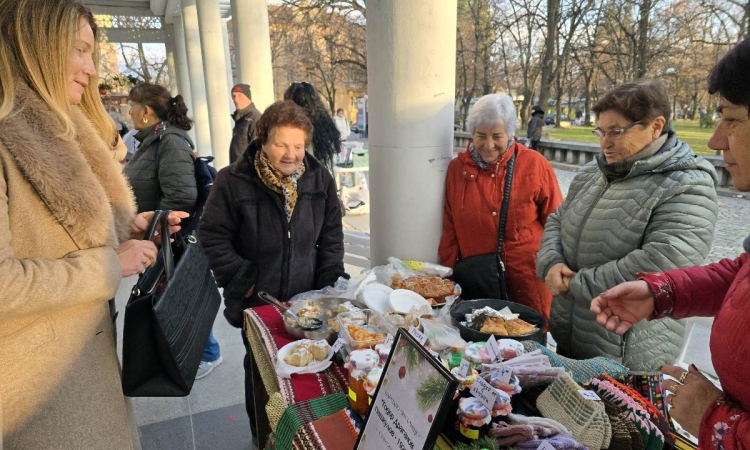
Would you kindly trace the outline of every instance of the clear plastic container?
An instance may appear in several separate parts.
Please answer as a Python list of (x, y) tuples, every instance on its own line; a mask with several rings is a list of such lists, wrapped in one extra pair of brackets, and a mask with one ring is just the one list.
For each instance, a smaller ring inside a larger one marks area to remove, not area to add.
[[(340, 337), (343, 339), (345, 345), (349, 351), (358, 349), (373, 348), (378, 344), (384, 343), (388, 334), (395, 335), (395, 328), (391, 325), (379, 314), (375, 310), (366, 309), (361, 311), (340, 313), (337, 320), (341, 323)], [(380, 335), (380, 337), (375, 336), (369, 339), (357, 340), (353, 338), (348, 328), (349, 325), (360, 327), (372, 333)], [(364, 323), (361, 317), (361, 314), (365, 316)]]

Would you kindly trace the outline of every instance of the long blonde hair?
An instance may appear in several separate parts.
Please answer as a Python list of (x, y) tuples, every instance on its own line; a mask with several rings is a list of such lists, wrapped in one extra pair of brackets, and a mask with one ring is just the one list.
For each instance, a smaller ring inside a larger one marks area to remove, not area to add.
[[(78, 0), (0, 0), (0, 121), (13, 112), (17, 85), (26, 84), (42, 98), (62, 126), (61, 139), (73, 139), (77, 133), (70, 116), (71, 109), (67, 78), (70, 54), (78, 27), (81, 19), (85, 19), (91, 26), (95, 37), (95, 46), (93, 54), (95, 68), (99, 66), (99, 52), (97, 27), (92, 12)], [(114, 123), (103, 107), (98, 94), (98, 76), (91, 79), (82, 97), (80, 108), (93, 124), (101, 138), (110, 146), (117, 141), (117, 133)]]

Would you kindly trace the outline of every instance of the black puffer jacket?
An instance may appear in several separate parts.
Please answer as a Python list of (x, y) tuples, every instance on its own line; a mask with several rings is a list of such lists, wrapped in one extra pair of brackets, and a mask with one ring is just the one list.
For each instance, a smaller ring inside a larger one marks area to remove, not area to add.
[(282, 196), (267, 188), (256, 173), (254, 159), (261, 146), (255, 139), (240, 160), (220, 171), (204, 210), (199, 227), (199, 236), (218, 284), (223, 287), (226, 308), (224, 313), (229, 323), (236, 327), (241, 327), (243, 310), (263, 303), (257, 297), (245, 298), (246, 294), (255, 286), (254, 293), (263, 290), (282, 300), (287, 300), (298, 293), (333, 285), (339, 277), (346, 277), (343, 261), (344, 252), (342, 218), (334, 180), (329, 172), (312, 156), (307, 154), (304, 161), (306, 171), (298, 182), (298, 199), (290, 224), (286, 219)]
[[(193, 144), (186, 131), (171, 125), (167, 121), (135, 134), (136, 139), (141, 143), (136, 153), (124, 168), (124, 173), (128, 178), (133, 188), (139, 213), (144, 211), (165, 210), (191, 211), (196, 203), (197, 192), (192, 154)], [(159, 155), (158, 176), (156, 158), (158, 149)]]
[(250, 103), (252, 104), (245, 109), (236, 111), (231, 115), (235, 123), (230, 148), (230, 162), (232, 163), (238, 160), (244, 153), (249, 143), (253, 140), (255, 133), (256, 125), (261, 116), (261, 112), (256, 108), (254, 103)]

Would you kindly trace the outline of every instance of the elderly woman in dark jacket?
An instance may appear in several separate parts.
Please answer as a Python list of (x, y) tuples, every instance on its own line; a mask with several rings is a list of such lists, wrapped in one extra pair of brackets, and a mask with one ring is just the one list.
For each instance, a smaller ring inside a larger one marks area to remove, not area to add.
[[(264, 290), (278, 299), (287, 300), (298, 293), (333, 285), (339, 277), (346, 277), (343, 261), (344, 252), (342, 218), (334, 181), (329, 171), (313, 156), (305, 151), (311, 140), (313, 127), (303, 109), (291, 101), (282, 101), (268, 107), (256, 125), (256, 136), (240, 160), (220, 171), (204, 210), (199, 229), (199, 235), (218, 284), (224, 288), (225, 316), (232, 326), (241, 328), (244, 309), (262, 304), (255, 294)], [(243, 333), (243, 340), (248, 350), (245, 360), (246, 378), (246, 405), (252, 422), (252, 390), (248, 375), (250, 360), (249, 348)]]
[[(125, 167), (124, 172), (130, 181), (136, 198), (138, 212), (160, 210), (192, 211), (197, 198), (197, 192), (193, 161), (193, 144), (187, 133), (191, 128), (192, 122), (187, 116), (187, 109), (181, 95), (172, 98), (167, 89), (162, 86), (145, 83), (135, 86), (128, 94), (135, 128), (139, 130), (135, 137), (140, 143), (139, 149)], [(189, 223), (184, 223), (183, 230), (191, 231)]]

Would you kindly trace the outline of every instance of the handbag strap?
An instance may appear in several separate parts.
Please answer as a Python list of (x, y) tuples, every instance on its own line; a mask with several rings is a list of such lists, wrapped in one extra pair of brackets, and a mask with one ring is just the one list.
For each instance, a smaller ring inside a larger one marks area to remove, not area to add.
[(502, 260), (505, 231), (507, 222), (507, 218), (509, 206), (509, 202), (514, 172), (515, 159), (517, 155), (517, 151), (514, 151), (506, 166), (506, 173), (504, 183), (504, 189), (499, 221), (498, 232), (497, 257), (499, 266), (504, 273), (504, 264)]
[(170, 241), (169, 240), (169, 215), (171, 211), (156, 210), (151, 220), (144, 236), (144, 240), (152, 240), (157, 229), (161, 224), (160, 231), (162, 238), (161, 252), (164, 264), (164, 270), (168, 281), (172, 277), (174, 266), (174, 259)]

